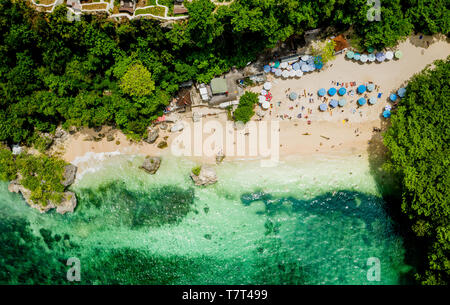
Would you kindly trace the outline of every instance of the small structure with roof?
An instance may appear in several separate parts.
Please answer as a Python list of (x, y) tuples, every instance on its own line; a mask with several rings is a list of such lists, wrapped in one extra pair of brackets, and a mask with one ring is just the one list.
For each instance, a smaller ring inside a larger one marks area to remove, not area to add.
[(341, 34), (336, 37), (332, 39), (335, 43), (335, 48), (334, 46), (335, 52), (335, 54), (338, 54), (344, 52), (349, 46), (349, 44), (345, 38), (342, 34)]
[(128, 13), (131, 15), (133, 15), (135, 9), (136, 1), (134, 0), (120, 0), (119, 11), (119, 12), (124, 13)]

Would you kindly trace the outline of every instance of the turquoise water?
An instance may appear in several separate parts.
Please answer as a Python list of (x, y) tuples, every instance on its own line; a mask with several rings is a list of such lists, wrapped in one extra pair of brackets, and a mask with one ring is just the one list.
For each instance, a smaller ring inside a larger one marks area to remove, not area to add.
[[(149, 175), (137, 169), (144, 157), (136, 156), (113, 156), (106, 159), (80, 176), (73, 188), (78, 198), (78, 206), (74, 214), (59, 215), (55, 213), (41, 214), (27, 206), (20, 195), (8, 193), (6, 183), (0, 184), (0, 263), (0, 283), (69, 283), (66, 279), (66, 262), (69, 257), (78, 257), (81, 263), (81, 283), (86, 284), (382, 284), (403, 284), (405, 276), (412, 268), (405, 263), (405, 250), (402, 239), (393, 231), (393, 225), (384, 208), (385, 203), (369, 170), (368, 162), (356, 157), (298, 160), (289, 160), (273, 168), (262, 168), (258, 161), (240, 161), (225, 163), (216, 168), (220, 180), (217, 184), (204, 188), (194, 187), (188, 173), (195, 163), (186, 160), (165, 158), (157, 175)], [(369, 268), (367, 261), (369, 257), (377, 257), (381, 263), (381, 282), (369, 282), (366, 275)]]

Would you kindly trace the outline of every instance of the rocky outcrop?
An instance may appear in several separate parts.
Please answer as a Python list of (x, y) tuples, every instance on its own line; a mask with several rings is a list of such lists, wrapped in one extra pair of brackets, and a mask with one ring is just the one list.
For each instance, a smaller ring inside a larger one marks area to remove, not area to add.
[(56, 212), (61, 214), (65, 214), (67, 212), (71, 212), (72, 214), (77, 204), (76, 196), (75, 193), (68, 191), (67, 190), (64, 194), (64, 198), (63, 199), (56, 207)]
[[(20, 174), (18, 174), (18, 178), (10, 182), (7, 189), (11, 192), (23, 194), (22, 195), (24, 199), (31, 207), (36, 209), (43, 213), (55, 208), (57, 213), (64, 214), (68, 212), (73, 212), (77, 204), (76, 194), (70, 191), (66, 191), (62, 193), (63, 197), (60, 202), (54, 202), (49, 200), (46, 205), (40, 204), (35, 203), (31, 198), (32, 192), (23, 186), (20, 182), (22, 178)], [(76, 177), (77, 167), (71, 164), (65, 166), (63, 177), (64, 178), (61, 184), (66, 188), (74, 182)]]
[(175, 124), (171, 127), (170, 131), (172, 132), (176, 132), (181, 131), (184, 129), (184, 124), (181, 122), (179, 122)]
[(208, 166), (202, 166), (200, 171), (198, 175), (195, 175), (192, 171), (190, 175), (194, 182), (196, 186), (205, 186), (209, 185), (214, 184), (217, 182), (217, 176), (215, 170)]
[(60, 183), (64, 185), (64, 187), (67, 187), (74, 183), (76, 176), (77, 171), (77, 167), (71, 164), (65, 166), (64, 171), (63, 178), (65, 179)]
[(224, 160), (225, 156), (222, 150), (221, 150), (217, 153), (216, 158), (216, 163), (218, 164), (220, 163)]
[(159, 136), (159, 130), (156, 128), (149, 130), (148, 134), (146, 139), (143, 140), (146, 142), (152, 144), (156, 141)]
[(161, 163), (161, 158), (157, 157), (153, 157), (147, 156), (144, 161), (142, 165), (143, 166), (138, 167), (144, 170), (148, 173), (151, 174), (155, 174), (159, 168)]

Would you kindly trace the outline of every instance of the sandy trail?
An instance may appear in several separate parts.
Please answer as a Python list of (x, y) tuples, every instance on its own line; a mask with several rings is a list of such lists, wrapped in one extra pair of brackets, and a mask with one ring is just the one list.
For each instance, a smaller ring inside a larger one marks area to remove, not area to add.
[[(393, 60), (380, 63), (361, 64), (346, 59), (344, 54), (338, 55), (324, 71), (309, 73), (297, 79), (284, 79), (268, 76), (273, 83), (271, 91), (273, 108), (267, 112), (263, 120), (269, 123), (274, 120), (279, 121), (279, 154), (281, 159), (289, 155), (334, 154), (365, 154), (374, 135), (373, 127), (381, 128), (386, 121), (381, 118), (382, 109), (389, 103), (389, 94), (406, 85), (409, 79), (437, 59), (446, 59), (450, 54), (450, 43), (443, 36), (425, 37), (421, 40), (416, 36), (412, 36), (399, 44), (398, 49), (404, 53), (400, 60)], [(130, 142), (120, 131), (115, 131), (115, 140), (110, 142), (105, 139), (98, 142), (84, 140), (87, 135), (97, 134), (90, 130), (84, 130), (69, 137), (59, 152), (66, 161), (71, 162), (88, 153), (111, 153), (153, 155), (171, 154), (172, 143), (180, 139), (180, 132), (174, 133), (162, 130), (158, 139), (154, 144)], [(319, 88), (338, 87), (332, 81), (342, 83), (356, 82), (358, 84), (372, 82), (380, 87), (366, 97), (383, 94), (375, 105), (365, 105), (358, 108), (355, 101), (360, 95), (346, 96), (347, 105), (327, 112), (319, 112), (317, 108), (321, 102), (316, 93)], [(221, 126), (224, 139), (227, 135), (225, 129), (226, 113), (205, 117), (202, 121), (203, 125), (211, 120), (219, 124), (214, 134), (220, 134)], [(254, 135), (251, 131), (247, 137), (246, 154), (234, 156), (226, 153), (228, 160), (249, 158), (254, 159), (262, 156), (249, 156), (248, 141)], [(312, 94), (314, 101), (310, 103), (308, 95), (293, 102), (286, 97), (292, 91), (301, 94), (305, 91)], [(189, 127), (184, 128), (194, 130), (191, 114), (183, 114), (183, 119)], [(214, 162), (214, 156), (192, 156), (193, 159), (198, 159), (204, 162)], [(167, 136), (168, 149), (159, 149), (156, 145)], [(202, 112), (210, 113), (214, 111), (203, 107)], [(203, 144), (209, 135), (204, 130)], [(262, 87), (253, 87), (252, 91), (259, 92)], [(298, 113), (302, 113), (302, 119), (297, 118)], [(293, 119), (282, 118), (285, 114)], [(236, 139), (231, 141), (236, 145)], [(254, 120), (259, 119), (255, 115)]]

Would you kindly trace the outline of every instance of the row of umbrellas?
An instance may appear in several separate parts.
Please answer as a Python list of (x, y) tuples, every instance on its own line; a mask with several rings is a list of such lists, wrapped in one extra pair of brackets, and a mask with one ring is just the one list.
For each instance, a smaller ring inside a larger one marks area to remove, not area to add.
[[(332, 108), (336, 108), (338, 106), (342, 107), (346, 105), (346, 100), (347, 99), (343, 98), (339, 100), (333, 99), (329, 102), (329, 106)], [(372, 105), (377, 103), (377, 98), (375, 97), (371, 97), (367, 100), (364, 98), (362, 97), (357, 100), (358, 105), (360, 105), (361, 106), (366, 104), (367, 102)], [(322, 111), (326, 111), (328, 109), (328, 105), (325, 103), (323, 103), (319, 105), (319, 109)]]
[(272, 86), (271, 82), (265, 82), (263, 85), (263, 89), (261, 90), (261, 94), (259, 97), (259, 102), (262, 108), (266, 110), (269, 109), (270, 105), (270, 101), (272, 98), (272, 94), (269, 92)]
[(287, 62), (281, 62), (277, 61), (271, 62), (263, 67), (264, 72), (269, 73), (274, 73), (278, 77), (282, 77), (286, 78), (291, 77), (300, 77), (306, 72), (311, 72), (317, 69), (321, 69), (323, 66), (322, 60), (320, 56), (315, 57), (308, 55), (303, 55), (300, 60), (291, 64)]
[[(318, 95), (320, 96), (324, 96), (328, 93), (329, 96), (333, 96), (337, 93), (342, 96), (347, 92), (347, 89), (343, 87), (342, 87), (337, 90), (336, 88), (332, 87), (328, 89), (328, 91), (324, 88), (319, 89), (318, 91)], [(360, 94), (362, 94), (367, 91), (370, 92), (371, 92), (375, 89), (375, 85), (373, 84), (368, 84), (367, 86), (363, 85), (358, 86), (357, 91)]]
[(376, 62), (374, 61), (382, 62), (386, 60), (391, 60), (395, 57), (396, 59), (400, 59), (403, 55), (401, 51), (399, 50), (395, 52), (395, 53), (391, 51), (383, 52), (377, 52), (376, 54), (370, 53), (372, 54), (361, 54), (356, 52), (350, 51), (346, 52), (346, 57), (349, 59), (353, 59), (357, 61), (360, 61), (364, 63), (369, 62)]

